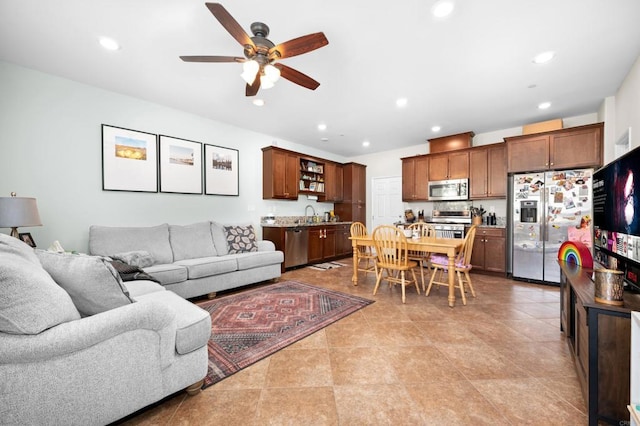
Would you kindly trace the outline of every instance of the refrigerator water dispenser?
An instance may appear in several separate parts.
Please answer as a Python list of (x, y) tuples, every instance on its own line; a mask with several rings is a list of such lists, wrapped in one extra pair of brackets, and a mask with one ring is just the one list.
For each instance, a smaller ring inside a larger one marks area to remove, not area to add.
[(537, 222), (537, 201), (533, 200), (527, 200), (525, 201), (521, 201), (520, 210), (520, 222), (525, 223), (533, 223)]

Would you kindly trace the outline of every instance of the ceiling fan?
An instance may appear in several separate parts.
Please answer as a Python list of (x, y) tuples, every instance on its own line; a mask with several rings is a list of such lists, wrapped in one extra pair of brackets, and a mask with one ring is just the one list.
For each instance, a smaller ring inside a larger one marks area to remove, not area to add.
[(252, 23), (250, 28), (254, 36), (250, 37), (222, 5), (218, 3), (204, 3), (221, 25), (244, 47), (244, 58), (232, 56), (179, 56), (184, 62), (232, 62), (243, 63), (243, 70), (242, 77), (247, 83), (245, 92), (247, 96), (255, 96), (260, 88), (270, 88), (280, 76), (294, 83), (314, 91), (321, 83), (292, 68), (278, 62), (281, 59), (295, 56), (315, 50), (328, 44), (328, 40), (322, 32), (305, 35), (277, 45), (267, 39), (269, 28), (266, 24), (259, 22)]

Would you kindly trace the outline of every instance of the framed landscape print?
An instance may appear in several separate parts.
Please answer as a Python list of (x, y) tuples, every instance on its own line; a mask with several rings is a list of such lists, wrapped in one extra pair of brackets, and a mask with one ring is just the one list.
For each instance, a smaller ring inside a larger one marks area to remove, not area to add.
[(158, 156), (157, 141), (157, 135), (149, 133), (102, 124), (102, 190), (145, 192), (158, 192), (157, 160)]
[(166, 136), (160, 134), (159, 139), (160, 153), (159, 157), (160, 171), (160, 192), (191, 194), (202, 194), (202, 143)]
[(218, 146), (205, 144), (205, 163), (204, 167), (205, 173), (205, 194), (210, 195), (218, 195), (239, 196), (239, 171), (238, 167), (239, 157), (239, 151), (235, 149), (226, 148)]

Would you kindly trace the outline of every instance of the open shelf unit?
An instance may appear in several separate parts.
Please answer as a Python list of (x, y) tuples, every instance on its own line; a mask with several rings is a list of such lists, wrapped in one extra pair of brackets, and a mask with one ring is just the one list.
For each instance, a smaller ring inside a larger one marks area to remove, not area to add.
[(300, 158), (300, 170), (299, 189), (299, 193), (320, 194), (324, 194), (325, 190), (324, 163), (319, 162), (303, 158)]

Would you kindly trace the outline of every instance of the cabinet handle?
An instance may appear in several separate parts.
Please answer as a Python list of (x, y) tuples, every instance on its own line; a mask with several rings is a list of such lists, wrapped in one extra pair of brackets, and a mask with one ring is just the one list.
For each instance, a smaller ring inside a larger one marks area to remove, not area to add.
[(555, 164), (552, 162), (549, 164), (552, 166)]

